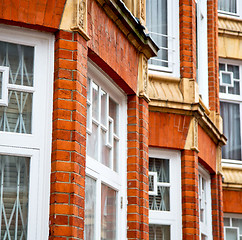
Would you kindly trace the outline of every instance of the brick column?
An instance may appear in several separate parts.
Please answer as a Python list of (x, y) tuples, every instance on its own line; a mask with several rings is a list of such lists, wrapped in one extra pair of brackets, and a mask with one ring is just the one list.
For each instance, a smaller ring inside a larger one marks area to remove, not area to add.
[(207, 31), (208, 41), (208, 71), (209, 93), (209, 106), (212, 111), (220, 112), (219, 111), (219, 88), (218, 67), (218, 20), (217, 5), (217, 1), (215, 0), (208, 0), (207, 3), (207, 15), (208, 27)]
[(197, 152), (190, 150), (183, 150), (181, 153), (181, 160), (182, 192), (182, 211), (183, 239), (190, 240), (199, 240), (199, 204), (198, 181), (198, 156)]
[(52, 152), (51, 175), (50, 212), (50, 232), (49, 239), (83, 239), (84, 220), (85, 174), (86, 138), (86, 89), (87, 67), (87, 46), (86, 42), (79, 34), (75, 33), (61, 31), (56, 34), (55, 53), (54, 99), (53, 118), (53, 135)]
[(216, 240), (220, 240), (224, 239), (223, 218), (223, 207), (222, 188), (222, 176), (220, 175), (215, 175), (215, 174), (211, 176), (211, 188), (212, 208), (212, 218), (213, 224), (212, 222), (213, 228), (213, 239)]
[(128, 228), (127, 235), (128, 239), (148, 239), (148, 214), (149, 209), (148, 186), (148, 103), (143, 99), (135, 95), (129, 95), (128, 98), (128, 125), (127, 129), (128, 133), (128, 147), (127, 170), (127, 193), (128, 201), (127, 212)]

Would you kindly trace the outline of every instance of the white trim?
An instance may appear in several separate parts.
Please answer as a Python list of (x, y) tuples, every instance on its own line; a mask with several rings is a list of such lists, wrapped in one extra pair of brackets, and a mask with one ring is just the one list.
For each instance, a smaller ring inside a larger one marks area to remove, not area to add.
[[(100, 162), (100, 157), (96, 160), (87, 155), (86, 168), (86, 175), (96, 180), (96, 192), (97, 196), (96, 200), (95, 225), (95, 239), (101, 239), (101, 223), (100, 219), (101, 215), (101, 185), (102, 183), (110, 187), (117, 192), (117, 210), (116, 215), (117, 213), (116, 239), (121, 240), (126, 239), (127, 213), (127, 99), (125, 94), (116, 85), (110, 77), (106, 74), (97, 66), (89, 60), (88, 65), (88, 78), (92, 79), (90, 80), (91, 86), (93, 82), (98, 85), (99, 93), (99, 101), (101, 105), (101, 90), (105, 91), (107, 94), (107, 101), (110, 97), (118, 104), (118, 115), (120, 119), (118, 123), (119, 128), (117, 135), (114, 132), (114, 126), (113, 119), (109, 117), (107, 112), (106, 126), (103, 126), (101, 122), (101, 109), (98, 105), (99, 110), (98, 119), (94, 120), (92, 116), (90, 118), (91, 123), (96, 122), (98, 126), (98, 131), (105, 130), (112, 137), (111, 141), (106, 137), (106, 142), (109, 148), (113, 151), (113, 138), (119, 140), (119, 157), (117, 171), (112, 170), (113, 166), (108, 167)], [(92, 108), (92, 93), (90, 90), (90, 99), (89, 104)], [(109, 108), (108, 100), (105, 109), (108, 110)], [(98, 149), (100, 149), (100, 142), (98, 138)], [(91, 134), (91, 128), (86, 134)], [(111, 129), (109, 129), (109, 122), (111, 122)], [(89, 113), (93, 114), (91, 108)], [(121, 198), (122, 200), (122, 209), (121, 206)]]
[(155, 148), (149, 148), (149, 157), (152, 158), (165, 159), (169, 159), (169, 168), (170, 184), (161, 184), (164, 185), (170, 186), (170, 211), (159, 211), (149, 210), (149, 224), (156, 224), (171, 225), (171, 240), (182, 240), (182, 214), (181, 207), (182, 203), (181, 196), (181, 155), (180, 151), (174, 150), (170, 150)]
[(218, 9), (218, 13), (220, 17), (220, 15), (222, 16), (226, 15), (230, 17), (237, 18), (241, 18), (242, 16), (241, 17), (242, 12), (242, 8), (241, 10), (242, 6), (241, 1), (237, 0), (236, 0), (237, 12), (235, 13), (230, 12), (221, 10)]
[(154, 64), (148, 64), (149, 72), (153, 73), (151, 72), (161, 73), (162, 76), (167, 75), (167, 76), (180, 77), (180, 61), (179, 40), (179, 0), (167, 0), (167, 21), (168, 35), (167, 33), (168, 41), (168, 67), (166, 67), (158, 66)]
[(8, 106), (8, 88), (7, 90), (8, 83), (9, 73), (9, 69), (8, 67), (0, 66), (0, 71), (2, 74), (2, 79), (0, 79), (1, 82), (2, 80), (2, 85), (0, 91), (2, 90), (1, 94), (2, 96), (0, 100), (0, 106)]
[(18, 27), (15, 27), (0, 25), (0, 29), (1, 33), (0, 37), (0, 41), (8, 42), (35, 47), (34, 70), (34, 87), (31, 88), (19, 86), (19, 90), (34, 92), (33, 100), (32, 127), (32, 134), (24, 134), (9, 132), (1, 132), (0, 145), (0, 151), (11, 153), (11, 152), (16, 150), (17, 156), (21, 153), (38, 152), (38, 154), (33, 155), (35, 159), (31, 172), (33, 171), (36, 173), (31, 173), (30, 180), (30, 196), (34, 190), (38, 191), (38, 197), (31, 199), (29, 204), (33, 206), (29, 208), (29, 223), (35, 225), (35, 227), (28, 227), (31, 235), (28, 239), (47, 240), (49, 235), (49, 206), (50, 184), (51, 162), (52, 121), (53, 95), (53, 83), (54, 61), (54, 37), (52, 34), (39, 32)]
[[(207, 240), (211, 240), (213, 239), (212, 228), (212, 211), (211, 192), (211, 179), (210, 175), (203, 167), (199, 165), (199, 176), (201, 176), (206, 181), (205, 184), (205, 199), (206, 203), (205, 210), (205, 223), (201, 222), (200, 217), (200, 206), (199, 209), (199, 215), (200, 235), (200, 239), (202, 239), (201, 236), (202, 234), (205, 235)], [(200, 187), (202, 186), (199, 186), (199, 192), (200, 194)], [(199, 202), (201, 196), (199, 195)], [(199, 181), (199, 185), (201, 184)]]

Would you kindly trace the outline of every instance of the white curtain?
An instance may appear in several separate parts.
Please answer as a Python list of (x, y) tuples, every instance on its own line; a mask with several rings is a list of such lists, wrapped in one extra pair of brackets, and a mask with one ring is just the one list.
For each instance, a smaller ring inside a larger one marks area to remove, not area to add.
[(237, 11), (236, 0), (218, 0), (218, 8), (219, 10), (233, 13), (237, 13)]
[(146, 2), (147, 4), (146, 8), (147, 6), (146, 12), (147, 10), (146, 21), (147, 27), (149, 31), (151, 36), (156, 43), (160, 48), (160, 50), (157, 57), (150, 60), (150, 63), (155, 65), (159, 65), (164, 67), (168, 67), (168, 49), (167, 51), (168, 45), (168, 40), (167, 36), (168, 32), (168, 15), (167, 4), (167, 0), (147, 0)]
[(224, 133), (225, 135), (228, 139), (227, 145), (223, 147), (222, 152), (222, 158), (227, 159), (237, 160), (241, 160), (241, 149), (240, 122), (240, 105), (235, 103), (220, 102), (221, 110), (221, 115), (223, 119), (223, 123)]

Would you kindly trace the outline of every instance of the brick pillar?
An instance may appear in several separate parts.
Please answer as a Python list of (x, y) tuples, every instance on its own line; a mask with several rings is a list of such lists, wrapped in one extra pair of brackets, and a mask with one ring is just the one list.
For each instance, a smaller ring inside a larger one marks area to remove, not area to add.
[(179, 8), (180, 30), (180, 72), (181, 78), (186, 78), (195, 79), (196, 77), (196, 28), (195, 30), (196, 23), (196, 19), (195, 17), (196, 15), (195, 0), (180, 0), (179, 3)]
[(128, 98), (128, 125), (127, 129), (128, 133), (128, 147), (127, 170), (127, 193), (128, 201), (127, 212), (128, 228), (127, 235), (128, 239), (148, 239), (148, 213), (149, 209), (148, 186), (148, 103), (143, 99), (135, 95), (129, 95)]
[(213, 224), (212, 222), (213, 228), (213, 239), (216, 240), (220, 240), (224, 239), (223, 219), (223, 207), (222, 188), (222, 176), (220, 175), (215, 175), (215, 174), (211, 176), (211, 188), (212, 208), (212, 218)]
[(85, 174), (86, 138), (86, 89), (87, 67), (87, 46), (86, 42), (79, 34), (68, 32), (60, 31), (56, 34), (55, 53), (54, 99), (53, 116), (53, 135), (52, 152), (51, 175), (50, 212), (50, 230), (49, 239), (83, 239), (84, 220)]
[(219, 88), (218, 67), (218, 20), (217, 5), (217, 1), (215, 0), (208, 0), (207, 3), (207, 12), (208, 30), (207, 28), (208, 34), (207, 32), (208, 40), (208, 71), (209, 93), (209, 106), (212, 111), (220, 112), (219, 111)]
[(181, 153), (181, 160), (182, 192), (182, 211), (183, 239), (190, 240), (199, 240), (199, 205), (198, 182), (198, 156), (197, 152), (190, 150), (183, 150)]
[(148, 131), (148, 122), (149, 116), (148, 103), (145, 99), (141, 98), (139, 100), (139, 135), (140, 165), (140, 172), (139, 170), (140, 178), (140, 189), (139, 187), (140, 193), (140, 218), (141, 224), (140, 222), (141, 239), (149, 239), (149, 197), (148, 193), (149, 189), (149, 184), (148, 173), (149, 165), (148, 144), (149, 144), (148, 139), (149, 134)]

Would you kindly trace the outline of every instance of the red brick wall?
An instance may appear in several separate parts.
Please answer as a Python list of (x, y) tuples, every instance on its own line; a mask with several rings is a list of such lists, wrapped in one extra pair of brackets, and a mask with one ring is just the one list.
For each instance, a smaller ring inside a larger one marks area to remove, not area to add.
[(87, 61), (87, 45), (80, 35), (68, 32), (61, 31), (56, 34), (55, 53), (55, 67), (54, 88), (53, 131), (51, 174), (50, 216), (50, 234), (49, 239), (75, 239), (83, 239), (84, 217), (84, 201), (85, 193), (84, 189), (85, 183), (85, 167), (86, 145), (86, 85), (87, 69), (86, 65)]
[(66, 0), (30, 0), (32, 1), (26, 0), (2, 0), (0, 6), (0, 22), (5, 22), (6, 20), (8, 24), (12, 24), (23, 25), (27, 28), (29, 24), (31, 28), (47, 28), (58, 29), (60, 24), (61, 19), (65, 4)]
[(216, 156), (217, 146), (203, 129), (199, 126), (198, 127), (198, 146), (199, 152), (198, 156), (203, 162), (203, 163), (210, 172), (216, 172)]
[[(104, 11), (98, 4), (95, 0), (89, 0), (88, 3), (88, 34), (91, 38), (89, 42), (88, 41), (88, 46), (92, 52), (94, 52), (100, 59), (98, 63), (100, 65), (101, 62), (106, 63), (102, 66), (107, 67), (108, 66), (112, 68), (113, 80), (116, 81), (119, 86), (124, 85), (129, 86), (124, 90), (128, 93), (136, 93), (137, 87), (138, 65), (138, 52), (123, 33), (119, 30), (114, 22), (108, 17)], [(128, 90), (129, 87), (132, 91)], [(114, 75), (116, 72), (116, 76)]]
[(242, 214), (242, 191), (229, 190), (225, 189), (223, 191), (223, 200), (224, 212), (227, 213), (237, 213)]
[(191, 117), (187, 116), (169, 113), (154, 112), (150, 111), (149, 116), (149, 145), (155, 147), (163, 147), (168, 148), (183, 149), (185, 145), (185, 143), (187, 136)]
[(127, 214), (128, 224), (128, 230), (127, 235), (128, 239), (148, 239), (148, 230), (149, 232), (148, 223), (149, 200), (148, 197), (148, 103), (143, 99), (138, 98), (136, 95), (130, 95), (128, 98), (128, 146), (127, 173), (127, 180), (128, 210)]

